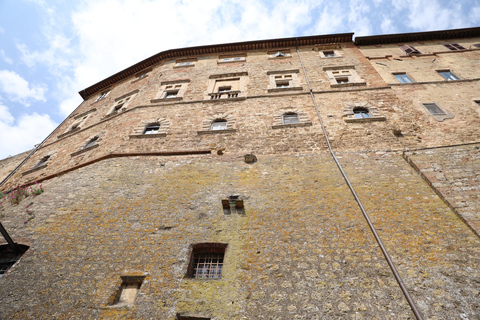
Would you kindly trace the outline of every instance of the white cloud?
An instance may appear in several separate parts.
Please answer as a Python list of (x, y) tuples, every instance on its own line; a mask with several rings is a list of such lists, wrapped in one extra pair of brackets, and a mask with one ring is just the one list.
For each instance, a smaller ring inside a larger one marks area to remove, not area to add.
[(3, 159), (11, 155), (15, 155), (33, 148), (35, 144), (41, 143), (40, 142), (59, 125), (56, 123), (46, 114), (41, 115), (37, 113), (25, 114), (21, 115), (16, 123), (14, 118), (5, 105), (0, 104), (0, 145), (2, 146), (0, 149), (0, 159)]
[(383, 34), (392, 34), (397, 32), (397, 28), (393, 25), (393, 21), (391, 19), (383, 17), (380, 27)]
[(469, 20), (475, 23), (479, 23), (480, 21), (480, 6), (475, 7), (471, 8), (469, 15)]
[(0, 34), (1, 34), (5, 33), (5, 29), (4, 28), (0, 26)]
[(6, 70), (0, 70), (0, 91), (3, 91), (10, 100), (15, 102), (19, 102), (26, 106), (29, 106), (31, 100), (42, 101), (46, 101), (44, 95), (46, 91), (46, 87), (43, 85), (35, 85), (31, 86), (28, 82), (15, 72)]
[(13, 64), (13, 60), (9, 57), (8, 57), (3, 49), (0, 49), (0, 54), (4, 61), (8, 64)]

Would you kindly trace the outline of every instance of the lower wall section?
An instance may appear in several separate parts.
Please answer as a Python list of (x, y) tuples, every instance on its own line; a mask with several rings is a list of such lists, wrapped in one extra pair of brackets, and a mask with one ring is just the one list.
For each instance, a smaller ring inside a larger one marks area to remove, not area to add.
[[(259, 156), (257, 163), (245, 164), (241, 156), (227, 155), (221, 156), (136, 157), (105, 160), (44, 182), (44, 193), (34, 198), (26, 198), (17, 206), (6, 204), (2, 213), (2, 222), (16, 241), (30, 241), (30, 249), (17, 264), (0, 279), (0, 319), (175, 319), (177, 314), (218, 319), (412, 319), (413, 315), (343, 179), (328, 154), (285, 156)], [(479, 262), (480, 241), (398, 154), (340, 154), (339, 158), (369, 213), (408, 288), (426, 319), (474, 318), (480, 305)], [(227, 243), (221, 278), (207, 280), (186, 278), (193, 243)], [(134, 303), (123, 307), (111, 306), (122, 283), (122, 277), (144, 279)], [(244, 204), (244, 211), (224, 210), (221, 202), (230, 196), (237, 196)], [(25, 213), (26, 204), (32, 212)]]

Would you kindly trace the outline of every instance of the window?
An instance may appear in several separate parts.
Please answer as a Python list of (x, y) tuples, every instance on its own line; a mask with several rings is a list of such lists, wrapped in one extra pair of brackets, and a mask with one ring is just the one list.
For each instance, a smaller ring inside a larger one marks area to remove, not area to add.
[(444, 44), (444, 46), (451, 50), (455, 51), (458, 50), (464, 50), (465, 48), (457, 43), (452, 43), (450, 44)]
[(94, 146), (99, 138), (97, 137), (95, 137), (93, 138), (87, 142), (87, 143), (84, 148), (88, 148)]
[(95, 100), (95, 102), (99, 101), (107, 97), (110, 92), (111, 91), (105, 91), (101, 93), (100, 93), (99, 97)]
[(190, 81), (189, 79), (180, 79), (182, 80), (166, 81), (161, 82), (162, 86), (160, 90), (157, 94), (156, 98), (151, 100), (151, 103), (165, 102), (167, 100), (172, 100), (176, 101), (178, 100), (182, 100), (185, 92)]
[(473, 44), (474, 47), (479, 48), (480, 48), (480, 43), (478, 44)]
[(279, 51), (275, 53), (271, 56), (276, 57), (286, 57), (286, 54), (280, 51)]
[(172, 67), (175, 68), (186, 68), (193, 67), (195, 66), (195, 62), (199, 59), (192, 57), (194, 58), (185, 58), (177, 60), (176, 59), (176, 64)]
[(365, 119), (370, 118), (369, 111), (368, 109), (364, 108), (354, 108), (353, 111), (356, 119)]
[(133, 304), (142, 284), (144, 277), (142, 276), (122, 276), (122, 282), (120, 287), (115, 297), (113, 304), (114, 305), (119, 307), (124, 306), (131, 305)]
[(227, 128), (227, 121), (222, 119), (218, 119), (220, 120), (216, 120), (213, 122), (212, 123), (210, 127), (210, 130), (226, 130)]
[(324, 56), (327, 57), (335, 57), (335, 52), (333, 51), (323, 51)]
[(480, 100), (475, 100), (475, 102), (479, 107), (480, 105)]
[(229, 63), (236, 62), (241, 62), (246, 60), (245, 55), (246, 54), (243, 54), (239, 55), (231, 56), (233, 55), (227, 55), (219, 56), (219, 60), (217, 60), (217, 64)]
[(222, 272), (224, 261), (224, 256), (227, 245), (219, 243), (201, 243), (193, 246), (191, 259), (189, 269), (187, 275), (188, 277), (196, 279), (220, 279), (222, 276)]
[(219, 87), (218, 90), (219, 93), (231, 92), (232, 90), (232, 86), (222, 86), (224, 87)]
[(395, 78), (401, 83), (413, 83), (413, 80), (405, 73), (397, 73), (393, 75), (395, 76)]
[(276, 92), (296, 90), (300, 90), (304, 89), (300, 85), (298, 75), (300, 70), (296, 69), (297, 70), (272, 71), (269, 71), (266, 73), (270, 76), (268, 88), (268, 92)]
[(148, 73), (149, 72), (145, 72), (145, 73), (140, 74), (136, 76), (136, 80), (137, 80), (147, 77)]
[(108, 117), (113, 116), (121, 112), (126, 110), (128, 106), (139, 91), (138, 89), (127, 94), (122, 96), (115, 99), (115, 102), (105, 117)]
[(210, 75), (209, 78), (207, 91), (205, 92), (204, 99), (209, 101), (214, 102), (224, 99), (239, 99), (237, 100), (245, 99), (245, 94), (244, 90), (246, 85), (248, 73), (246, 72), (230, 72), (232, 73)]
[(8, 245), (0, 245), (0, 278), (15, 264), (28, 249), (30, 247), (23, 245), (15, 244), (16, 249), (15, 251)]
[(320, 48), (315, 49), (320, 52), (319, 53), (319, 54), (322, 59), (325, 58), (342, 58), (342, 51), (333, 49), (340, 49), (340, 47), (335, 47), (337, 48), (328, 47), (330, 48), (323, 48), (326, 49), (330, 49), (328, 50), (320, 50)]
[(326, 71), (327, 76), (329, 79), (331, 87), (356, 86), (360, 85), (364, 85), (367, 83), (356, 73), (355, 66), (351, 65), (352, 66), (338, 66), (326, 67), (322, 68)]
[(450, 71), (448, 70), (444, 70), (446, 71), (437, 71), (440, 75), (448, 81), (451, 81), (458, 80), (460, 79), (456, 76)]
[(244, 60), (244, 58), (242, 57), (233, 57), (229, 58), (222, 58), (221, 61), (224, 62), (240, 61)]
[(238, 197), (240, 196), (235, 195), (231, 196), (226, 199), (222, 199), (222, 206), (224, 210), (224, 214), (230, 214), (232, 213), (243, 214), (245, 213), (243, 200)]
[(194, 316), (193, 317), (187, 316), (182, 316), (178, 314), (177, 315), (177, 316), (175, 320), (211, 320), (211, 318), (200, 317)]
[(160, 126), (159, 124), (153, 124), (146, 126), (144, 131), (143, 134), (157, 134), (159, 132)]
[(214, 86), (214, 90), (212, 94), (209, 94), (211, 100), (234, 98), (238, 97), (239, 92), (240, 80), (239, 78), (235, 78), (233, 79), (217, 80)]
[(283, 120), (283, 124), (293, 124), (300, 123), (298, 116), (298, 114), (294, 113), (286, 113), (282, 116)]
[(423, 103), (424, 107), (433, 115), (445, 115), (446, 113), (441, 109), (440, 108), (436, 103)]
[(181, 67), (184, 66), (189, 66), (193, 65), (193, 62), (181, 62), (176, 65)]
[(48, 161), (50, 157), (50, 155), (49, 155), (42, 157), (39, 161), (35, 166), (35, 168), (38, 168), (44, 165), (46, 165), (46, 164)]
[(292, 79), (292, 74), (285, 74), (283, 75), (275, 75), (275, 80), (276, 88), (286, 88), (290, 87), (290, 82)]
[(409, 55), (412, 54), (421, 54), (421, 52), (414, 47), (412, 46), (406, 45), (404, 46), (403, 46), (399, 49), (402, 49), (405, 53)]

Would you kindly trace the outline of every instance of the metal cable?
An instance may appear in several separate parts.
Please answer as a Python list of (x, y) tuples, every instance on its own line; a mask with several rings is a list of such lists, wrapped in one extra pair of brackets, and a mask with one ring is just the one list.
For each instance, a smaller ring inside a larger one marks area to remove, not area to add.
[(297, 44), (296, 50), (300, 60), (310, 94), (316, 110), (316, 112), (330, 152), (345, 181), (354, 197), (376, 240), (389, 266), (393, 273), (396, 280), (409, 304), (417, 320), (424, 320), (415, 303), (411, 297), (404, 284), (394, 264), (382, 242), (359, 198), (337, 158), (333, 151), (324, 125), (308, 78)]

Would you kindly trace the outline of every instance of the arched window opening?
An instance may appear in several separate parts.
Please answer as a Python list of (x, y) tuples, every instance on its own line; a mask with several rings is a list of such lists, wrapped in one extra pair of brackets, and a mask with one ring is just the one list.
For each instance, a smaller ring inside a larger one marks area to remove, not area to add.
[(283, 116), (283, 124), (293, 124), (300, 123), (297, 113), (289, 112), (291, 113), (285, 113)]
[(213, 121), (211, 125), (210, 130), (226, 130), (227, 128), (227, 121), (223, 119), (218, 119), (214, 121)]
[(143, 134), (156, 134), (158, 133), (160, 128), (160, 124), (153, 124), (146, 126), (144, 131)]
[(369, 111), (368, 109), (364, 108), (354, 108), (353, 113), (354, 111), (355, 118), (360, 119), (365, 119), (370, 118)]

